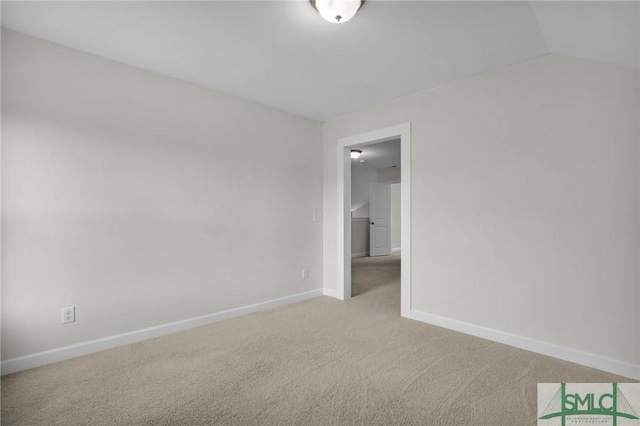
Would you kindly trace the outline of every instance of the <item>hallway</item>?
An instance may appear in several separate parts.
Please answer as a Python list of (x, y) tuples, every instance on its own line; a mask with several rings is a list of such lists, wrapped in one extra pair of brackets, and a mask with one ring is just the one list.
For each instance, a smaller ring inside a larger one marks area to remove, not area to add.
[(352, 259), (352, 297), (361, 295), (370, 292), (388, 291), (390, 297), (397, 302), (399, 312), (400, 295), (401, 259), (401, 251), (395, 251), (390, 256), (362, 257)]

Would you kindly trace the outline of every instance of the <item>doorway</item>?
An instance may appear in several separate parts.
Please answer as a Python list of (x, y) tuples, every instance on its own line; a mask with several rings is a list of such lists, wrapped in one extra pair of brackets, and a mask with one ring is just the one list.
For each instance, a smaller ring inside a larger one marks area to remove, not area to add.
[(380, 308), (385, 307), (397, 312), (400, 307), (401, 259), (400, 243), (401, 160), (400, 139), (362, 146), (355, 150), (356, 156), (352, 156), (351, 169), (351, 243), (352, 297), (367, 295), (366, 299)]
[(410, 122), (377, 130), (370, 132), (356, 135), (338, 140), (338, 192), (337, 196), (338, 216), (338, 231), (337, 288), (339, 297), (344, 300), (351, 298), (352, 289), (351, 282), (351, 192), (351, 150), (397, 139), (400, 141), (401, 171), (401, 233), (400, 242), (401, 264), (401, 316), (409, 318), (411, 307), (411, 201), (410, 148)]

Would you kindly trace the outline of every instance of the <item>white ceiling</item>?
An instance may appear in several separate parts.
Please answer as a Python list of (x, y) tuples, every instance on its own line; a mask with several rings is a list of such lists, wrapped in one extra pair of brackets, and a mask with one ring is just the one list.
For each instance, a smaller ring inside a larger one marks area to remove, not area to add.
[(638, 2), (540, 2), (508, 1), (488, 2), (382, 1), (368, 0), (352, 21), (341, 25), (326, 23), (306, 0), (292, 1), (108, 2), (86, 1), (58, 2), (1, 1), (2, 26), (111, 59), (229, 93), (314, 119), (326, 120), (382, 102), (549, 53), (558, 53), (638, 68)]
[(530, 4), (533, 10), (550, 52), (585, 58), (630, 67), (639, 68), (639, 2), (635, 1), (619, 2), (559, 2), (555, 1), (549, 2), (539, 1)]
[(358, 147), (362, 152), (361, 157), (358, 159), (352, 160), (352, 165), (356, 167), (371, 169), (376, 171), (388, 168), (401, 168), (401, 146), (399, 138), (394, 140), (368, 145), (362, 147)]

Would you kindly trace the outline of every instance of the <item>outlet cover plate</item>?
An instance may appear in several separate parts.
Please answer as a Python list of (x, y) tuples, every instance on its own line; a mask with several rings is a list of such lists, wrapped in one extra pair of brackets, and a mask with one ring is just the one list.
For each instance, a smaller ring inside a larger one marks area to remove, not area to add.
[(71, 323), (75, 322), (75, 306), (70, 306), (72, 307), (68, 307), (62, 308), (62, 323), (64, 324)]

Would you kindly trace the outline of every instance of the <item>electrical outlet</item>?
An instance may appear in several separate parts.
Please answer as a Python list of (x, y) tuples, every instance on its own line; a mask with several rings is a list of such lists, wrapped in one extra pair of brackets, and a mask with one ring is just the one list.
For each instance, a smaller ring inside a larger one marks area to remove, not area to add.
[(62, 308), (62, 322), (63, 324), (75, 322), (75, 306), (70, 306), (72, 307), (68, 307)]
[(303, 269), (302, 272), (302, 279), (305, 280), (309, 278), (309, 273), (308, 269)]

